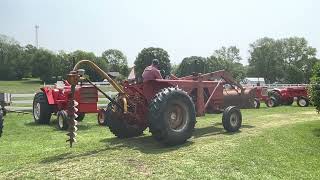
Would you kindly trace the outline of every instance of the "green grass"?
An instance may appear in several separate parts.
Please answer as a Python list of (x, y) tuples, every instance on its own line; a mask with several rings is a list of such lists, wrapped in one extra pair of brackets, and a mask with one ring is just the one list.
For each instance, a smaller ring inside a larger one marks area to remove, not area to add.
[(29, 94), (34, 93), (38, 91), (40, 87), (43, 87), (43, 85), (39, 79), (22, 79), (24, 80), (14, 81), (0, 81), (0, 92), (12, 93), (19, 94)]
[(144, 136), (127, 139), (117, 139), (105, 128), (97, 125), (95, 115), (87, 116), (79, 127), (77, 142), (73, 148), (69, 148), (65, 141), (67, 138), (64, 132), (58, 131), (55, 127), (55, 120), (48, 126), (34, 124), (31, 115), (23, 115), (9, 114), (5, 120), (5, 127), (3, 136), (0, 140), (0, 179), (13, 179), (17, 178), (28, 179), (77, 179), (81, 178), (86, 179), (186, 179), (314, 179), (320, 179), (320, 125), (319, 116), (312, 107), (302, 108), (295, 106), (288, 107), (284, 106), (275, 108), (266, 108), (247, 110), (242, 110), (243, 116), (243, 125), (239, 133), (226, 133), (221, 124), (221, 115), (208, 115), (204, 117), (198, 118), (194, 135), (188, 142), (180, 146), (170, 147), (165, 147), (155, 141), (146, 130)]

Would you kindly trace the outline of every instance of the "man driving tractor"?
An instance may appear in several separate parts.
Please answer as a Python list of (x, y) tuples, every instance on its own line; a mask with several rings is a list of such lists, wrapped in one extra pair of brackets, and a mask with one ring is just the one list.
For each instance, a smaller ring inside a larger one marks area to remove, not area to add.
[(153, 59), (151, 65), (146, 67), (142, 75), (143, 79), (143, 83), (144, 82), (151, 80), (158, 79), (163, 79), (163, 78), (160, 72), (159, 67), (159, 61), (157, 59)]

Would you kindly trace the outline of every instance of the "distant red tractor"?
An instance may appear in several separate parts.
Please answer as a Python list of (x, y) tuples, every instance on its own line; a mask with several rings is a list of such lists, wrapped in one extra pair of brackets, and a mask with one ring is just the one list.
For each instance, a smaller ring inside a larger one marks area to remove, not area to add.
[(305, 107), (309, 106), (309, 97), (307, 91), (307, 87), (303, 86), (297, 86), (295, 87), (289, 87), (278, 89), (276, 88), (270, 91), (269, 92), (268, 94), (270, 99), (267, 104), (270, 107), (275, 107), (281, 105), (292, 105), (296, 97), (297, 101), (297, 105), (301, 107)]

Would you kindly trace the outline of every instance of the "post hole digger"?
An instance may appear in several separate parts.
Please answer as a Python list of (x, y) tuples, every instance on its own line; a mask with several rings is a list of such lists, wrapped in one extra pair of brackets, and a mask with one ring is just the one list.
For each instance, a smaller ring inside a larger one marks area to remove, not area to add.
[[(79, 91), (77, 96), (77, 88), (79, 81), (90, 81), (84, 77), (84, 72), (78, 68), (84, 63), (95, 70), (99, 75), (108, 80), (118, 93), (116, 97), (113, 98), (106, 96), (110, 101), (107, 107), (103, 112), (103, 116), (106, 124), (112, 133), (119, 138), (127, 138), (141, 135), (146, 128), (149, 128), (152, 135), (156, 140), (167, 145), (174, 145), (183, 143), (192, 136), (196, 121), (196, 116), (204, 116), (206, 112), (219, 113), (223, 112), (222, 121), (223, 127), (229, 132), (233, 132), (238, 131), (241, 126), (242, 120), (242, 116), (240, 111), (237, 107), (233, 106), (224, 107), (223, 85), (227, 83), (236, 88), (240, 95), (244, 95), (245, 91), (239, 84), (235, 82), (227, 72), (223, 71), (214, 72), (202, 75), (200, 74), (178, 78), (173, 76), (168, 79), (161, 79), (153, 80), (142, 83), (130, 83), (126, 81), (120, 85), (111, 79), (107, 74), (91, 61), (87, 60), (82, 60), (77, 63), (72, 71), (67, 75), (67, 81), (70, 85), (70, 90), (67, 97), (67, 104), (64, 115), (67, 119), (68, 127), (68, 132), (70, 147), (75, 140), (78, 110), (86, 103), (96, 104), (98, 102), (89, 101), (85, 101), (93, 95), (88, 94), (84, 95)], [(40, 108), (34, 111), (40, 117), (39, 120), (42, 121), (42, 117), (49, 117), (42, 114), (50, 112), (50, 108), (42, 108), (40, 103)], [(44, 94), (42, 102), (46, 102), (47, 94)], [(100, 89), (92, 84), (92, 88), (101, 91)]]

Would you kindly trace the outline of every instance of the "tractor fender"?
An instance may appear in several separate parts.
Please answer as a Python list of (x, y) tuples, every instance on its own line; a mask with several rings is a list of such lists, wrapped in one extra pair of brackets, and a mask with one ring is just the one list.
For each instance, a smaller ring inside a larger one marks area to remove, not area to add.
[(49, 105), (51, 105), (55, 104), (54, 97), (53, 96), (52, 89), (51, 89), (47, 87), (42, 87), (44, 88), (40, 88), (42, 92), (46, 93), (45, 94)]

